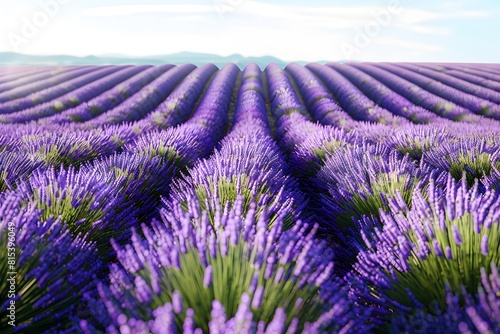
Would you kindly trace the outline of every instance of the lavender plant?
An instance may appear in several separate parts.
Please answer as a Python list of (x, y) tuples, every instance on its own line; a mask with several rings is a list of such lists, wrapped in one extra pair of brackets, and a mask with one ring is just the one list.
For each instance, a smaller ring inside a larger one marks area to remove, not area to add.
[(74, 237), (60, 220), (42, 219), (40, 212), (33, 207), (20, 209), (21, 198), (14, 194), (0, 196), (0, 244), (2, 248), (0, 255), (1, 282), (0, 287), (0, 329), (2, 333), (23, 332), (40, 332), (62, 330), (75, 327), (71, 319), (77, 315), (84, 316), (83, 294), (95, 288), (95, 274), (102, 269), (94, 243), (87, 241), (83, 234)]
[(479, 180), (490, 177), (490, 182), (494, 183), (500, 180), (491, 180), (495, 175), (495, 170), (500, 170), (500, 148), (494, 143), (489, 143), (487, 139), (476, 136), (474, 137), (466, 137), (459, 140), (445, 142), (424, 154), (422, 159), (424, 163), (441, 172), (449, 172), (457, 181), (461, 178), (463, 173), (465, 172), (468, 186), (472, 186), (477, 178)]
[(206, 211), (202, 211), (196, 198), (188, 201), (189, 212), (185, 212), (179, 202), (172, 211), (162, 211), (162, 222), (152, 221), (152, 227), (142, 226), (144, 239), (134, 230), (131, 244), (121, 248), (115, 246), (120, 263), (111, 266), (110, 285), (99, 284), (99, 292), (109, 314), (108, 324), (103, 324), (108, 332), (129, 331), (161, 333), (161, 326), (174, 332), (196, 327), (206, 331), (217, 328), (221, 331), (250, 333), (259, 328), (268, 332), (276, 332), (309, 330), (313, 333), (325, 330), (332, 331), (352, 329), (362, 325), (367, 316), (349, 302), (346, 291), (338, 285), (339, 281), (329, 276), (333, 268), (332, 255), (324, 243), (313, 238), (316, 228), (311, 229), (299, 221), (287, 232), (282, 231), (283, 222), (281, 216), (270, 229), (265, 209), (257, 220), (255, 213), (259, 209), (253, 203), (247, 214), (242, 214), (244, 199), (240, 196), (233, 205), (223, 206), (215, 199), (216, 211), (214, 223), (210, 224)]
[[(362, 249), (358, 256), (358, 261), (353, 270), (362, 278), (361, 285), (353, 283), (354, 289), (360, 298), (370, 303), (374, 303), (383, 309), (408, 314), (418, 310), (432, 315), (446, 310), (447, 292), (455, 294), (475, 294), (481, 281), (481, 270), (491, 270), (492, 266), (498, 268), (500, 261), (499, 229), (500, 225), (500, 197), (495, 191), (489, 190), (483, 194), (479, 194), (477, 181), (470, 190), (464, 178), (458, 183), (449, 174), (446, 188), (437, 187), (432, 179), (425, 195), (418, 191), (413, 194), (412, 205), (410, 210), (399, 194), (389, 200), (390, 212), (380, 212), (380, 219), (366, 217), (359, 222), (365, 243), (366, 249)], [(375, 227), (375, 233), (368, 232)], [(464, 305), (462, 296), (460, 304)]]

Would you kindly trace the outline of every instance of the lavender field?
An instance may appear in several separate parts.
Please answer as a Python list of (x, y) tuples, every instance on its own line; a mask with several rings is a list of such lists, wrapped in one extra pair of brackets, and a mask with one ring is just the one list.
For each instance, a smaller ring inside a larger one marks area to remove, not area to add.
[(264, 70), (251, 63), (242, 70), (232, 63), (219, 69), (213, 65), (0, 67), (0, 333), (500, 333), (500, 64), (437, 63), (352, 63), (268, 65)]

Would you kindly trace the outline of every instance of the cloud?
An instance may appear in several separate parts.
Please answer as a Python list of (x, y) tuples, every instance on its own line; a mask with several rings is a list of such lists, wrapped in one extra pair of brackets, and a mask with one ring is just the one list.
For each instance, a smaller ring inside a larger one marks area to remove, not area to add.
[(209, 13), (214, 11), (214, 7), (207, 5), (119, 5), (115, 6), (109, 6), (93, 7), (86, 9), (83, 13), (84, 15), (97, 16), (119, 16), (136, 14), (147, 13), (160, 13), (183, 14)]
[(434, 45), (415, 42), (409, 41), (408, 40), (390, 39), (379, 38), (374, 41), (374, 43), (384, 45), (392, 46), (398, 48), (403, 48), (411, 50), (430, 52), (436, 52), (441, 51), (440, 47)]
[[(110, 1), (103, 1), (100, 6), (84, 5), (83, 15), (77, 15), (66, 18), (62, 16), (54, 21), (54, 28), (39, 37), (39, 42), (30, 44), (28, 51), (36, 53), (66, 53), (84, 55), (91, 53), (121, 53), (139, 56), (187, 51), (213, 53), (224, 55), (238, 53), (248, 56), (271, 55), (287, 60), (328, 60), (345, 59), (339, 46), (343, 43), (353, 44), (358, 33), (365, 31), (366, 25), (376, 21), (378, 13), (390, 10), (384, 4), (390, 0), (378, 1), (379, 6), (360, 6), (352, 5), (342, 6), (332, 5), (314, 6), (317, 0), (305, 5), (297, 4), (277, 5), (258, 0), (204, 0), (190, 6), (187, 2), (176, 4), (149, 4), (109, 5)], [(482, 18), (497, 16), (493, 11), (464, 11), (464, 6), (452, 7), (445, 10), (438, 4), (427, 5), (407, 0), (400, 0), (402, 12), (392, 13), (389, 22), (370, 36), (370, 42), (361, 51), (360, 60), (434, 60), (441, 55), (443, 59), (463, 54), (460, 50), (466, 46), (453, 46), (453, 40), (457, 40), (461, 31), (457, 28), (466, 21), (481, 22)], [(6, 24), (0, 20), (0, 30)], [(452, 39), (441, 36), (457, 35)], [(222, 16), (217, 15), (222, 8), (224, 12)]]
[(432, 27), (420, 25), (410, 25), (412, 26), (399, 25), (400, 28), (403, 28), (415, 33), (431, 35), (436, 36), (451, 36), (452, 34), (449, 28), (440, 27), (432, 26)]
[[(223, 2), (225, 15), (233, 14), (248, 18), (269, 19), (275, 22), (281, 22), (285, 24), (300, 26), (304, 28), (316, 28), (336, 30), (356, 29), (375, 19), (382, 12), (389, 13), (391, 22), (404, 23), (401, 27), (412, 32), (424, 34), (435, 33), (442, 35), (448, 34), (440, 30), (436, 31), (436, 27), (430, 28), (421, 25), (425, 23), (455, 19), (475, 19), (489, 17), (489, 13), (485, 11), (457, 11), (437, 12), (412, 8), (405, 6), (405, 2), (401, 1), (400, 12), (391, 14), (388, 6), (371, 6), (365, 7), (320, 6), (316, 7), (289, 5), (277, 5), (250, 0), (243, 0), (234, 5), (227, 4)], [(175, 5), (123, 5), (96, 7), (89, 8), (84, 11), (84, 15), (101, 16), (118, 16), (148, 13), (163, 13), (191, 15), (196, 14), (212, 14), (220, 10), (221, 4), (215, 0), (211, 5), (189, 4)]]

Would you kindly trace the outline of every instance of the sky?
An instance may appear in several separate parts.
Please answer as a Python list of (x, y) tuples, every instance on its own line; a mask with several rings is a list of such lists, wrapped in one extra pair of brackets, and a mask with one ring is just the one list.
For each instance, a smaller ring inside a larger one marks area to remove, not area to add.
[(465, 62), (500, 62), (500, 0), (371, 0), (330, 1), (324, 0), (297, 1), (293, 0), (258, 1), (248, 0), (197, 0), (173, 1), (145, 0), (0, 0), (0, 52), (11, 51), (36, 55), (116, 55), (139, 56), (165, 55), (180, 52), (210, 53), (225, 56), (236, 54), (247, 56), (273, 56), (286, 61), (336, 61), (345, 60), (368, 61)]

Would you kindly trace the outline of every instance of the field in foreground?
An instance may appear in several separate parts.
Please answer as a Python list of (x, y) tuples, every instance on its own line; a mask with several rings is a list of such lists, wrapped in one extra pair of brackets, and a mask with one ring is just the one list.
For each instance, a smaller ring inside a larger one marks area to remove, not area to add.
[(263, 72), (253, 63), (241, 71), (231, 63), (220, 69), (212, 65), (21, 67), (0, 67), (0, 245), (0, 332), (135, 333), (209, 332), (214, 333), (365, 333), (374, 332), (445, 333), (500, 333), (500, 64), (334, 63), (323, 65), (312, 63), (304, 67), (291, 63), (284, 69), (270, 63)]

